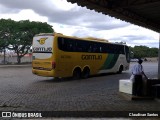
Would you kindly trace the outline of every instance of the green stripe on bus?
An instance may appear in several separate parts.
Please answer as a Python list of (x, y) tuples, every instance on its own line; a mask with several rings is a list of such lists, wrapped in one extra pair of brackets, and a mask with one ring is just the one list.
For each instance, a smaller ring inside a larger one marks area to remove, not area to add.
[(119, 54), (109, 54), (106, 60), (101, 69), (111, 69), (115, 64), (116, 63), (119, 56)]

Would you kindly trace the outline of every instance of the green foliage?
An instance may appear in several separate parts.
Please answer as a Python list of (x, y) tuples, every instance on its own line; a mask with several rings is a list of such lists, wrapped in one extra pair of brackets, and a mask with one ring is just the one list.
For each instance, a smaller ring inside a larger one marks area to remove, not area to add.
[(0, 49), (3, 49), (9, 45), (9, 41), (11, 38), (11, 34), (13, 31), (13, 29), (12, 29), (14, 25), (14, 21), (10, 19), (6, 20), (5, 19), (1, 19), (0, 22)]
[(32, 40), (34, 35), (36, 34), (43, 33), (52, 33), (54, 32), (52, 28), (49, 24), (40, 22), (33, 22), (35, 21), (30, 22), (29, 20), (15, 21), (14, 21), (10, 19), (6, 20), (4, 19), (0, 19), (0, 48), (6, 47), (11, 50), (14, 50), (17, 54), (17, 62), (20, 63), (21, 58), (26, 54), (27, 54), (32, 44)]
[(131, 55), (133, 59), (134, 58), (139, 58), (152, 57), (158, 57), (158, 48), (150, 48), (146, 46), (133, 46), (135, 47), (130, 47), (130, 51), (134, 52), (133, 53), (133, 55)]

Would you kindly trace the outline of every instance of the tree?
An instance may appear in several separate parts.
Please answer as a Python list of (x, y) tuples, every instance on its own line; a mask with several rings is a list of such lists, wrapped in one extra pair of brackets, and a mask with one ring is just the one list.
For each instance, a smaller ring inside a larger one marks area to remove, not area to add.
[[(6, 33), (8, 37), (7, 36), (7, 40), (8, 44), (7, 43), (7, 48), (11, 50), (14, 50), (17, 55), (17, 60), (18, 64), (21, 63), (21, 58), (26, 54), (27, 54), (31, 47), (32, 43), (33, 36), (36, 34), (43, 33), (49, 33), (54, 32), (52, 28), (49, 24), (40, 22), (31, 22), (28, 20), (18, 21), (18, 22), (11, 20), (6, 20), (5, 23), (5, 27), (6, 27), (8, 31)], [(13, 24), (9, 24), (9, 23), (11, 23)], [(12, 26), (10, 27), (9, 25), (10, 25)]]
[(158, 48), (150, 48), (146, 46), (135, 46), (132, 48), (131, 46), (130, 49), (133, 53), (134, 54), (134, 58), (139, 58), (152, 57), (157, 57), (158, 55)]
[(13, 28), (15, 25), (15, 21), (14, 21), (10, 19), (6, 20), (4, 19), (0, 19), (0, 47), (5, 47), (9, 45), (9, 41), (11, 38), (11, 34), (13, 33), (14, 29)]
[(12, 29), (14, 25), (15, 21), (14, 21), (10, 19), (6, 20), (4, 19), (0, 19), (0, 52), (2, 52), (3, 50), (4, 54), (4, 63), (5, 61), (5, 54), (6, 48), (9, 44), (9, 40), (11, 39), (11, 34), (13, 31), (13, 29)]

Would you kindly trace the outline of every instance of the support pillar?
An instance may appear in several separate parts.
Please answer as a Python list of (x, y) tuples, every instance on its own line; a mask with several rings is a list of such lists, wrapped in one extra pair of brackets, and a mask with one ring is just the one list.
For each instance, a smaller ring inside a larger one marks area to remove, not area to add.
[(160, 31), (159, 33), (159, 44), (158, 57), (158, 78), (160, 81)]
[(2, 64), (6, 64), (6, 48), (5, 47), (3, 48), (4, 52), (3, 50), (4, 54), (4, 63)]

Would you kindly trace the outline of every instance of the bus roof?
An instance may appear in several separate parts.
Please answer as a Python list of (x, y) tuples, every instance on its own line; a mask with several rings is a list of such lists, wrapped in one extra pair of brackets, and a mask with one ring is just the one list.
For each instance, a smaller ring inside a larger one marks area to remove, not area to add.
[(108, 43), (113, 44), (121, 45), (125, 45), (127, 44), (122, 42), (118, 42), (112, 43), (114, 42), (109, 42), (108, 40), (99, 38), (89, 37), (79, 38), (81, 37), (72, 36), (62, 35), (64, 34), (53, 32), (55, 33), (42, 33), (34, 35), (36, 36), (57, 36), (69, 38), (74, 38), (80, 40), (86, 40), (96, 42)]
[(53, 32), (55, 33), (41, 33), (34, 35), (37, 36), (63, 36), (68, 37), (70, 36), (62, 35), (64, 34)]
[(41, 33), (34, 35), (37, 36), (48, 36), (46, 35), (50, 36), (54, 36), (54, 33)]
[(109, 42), (108, 40), (99, 38), (89, 37), (85, 37), (84, 39), (96, 41)]

